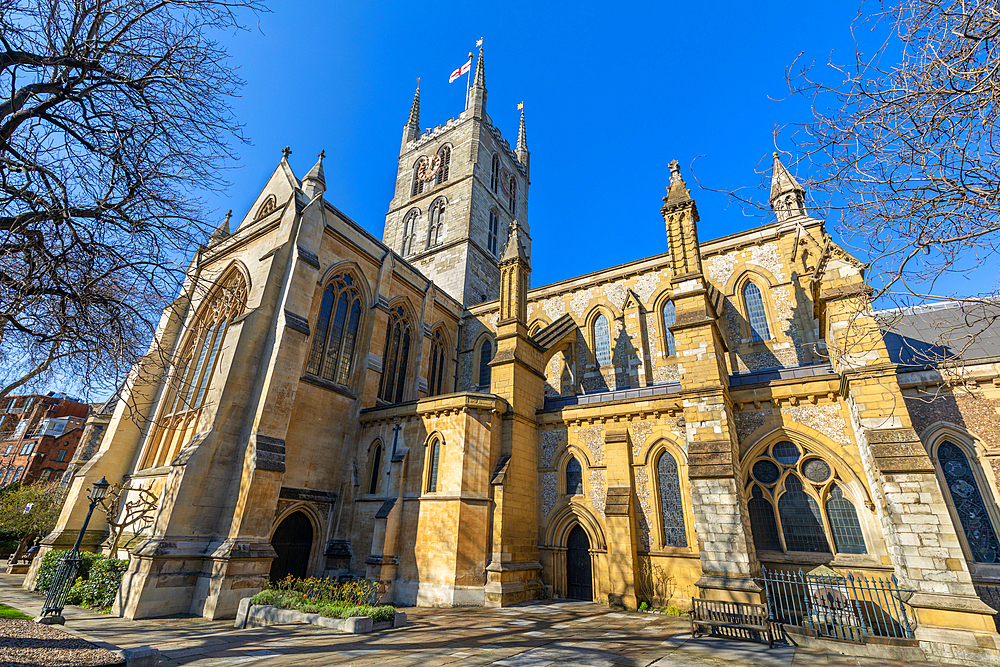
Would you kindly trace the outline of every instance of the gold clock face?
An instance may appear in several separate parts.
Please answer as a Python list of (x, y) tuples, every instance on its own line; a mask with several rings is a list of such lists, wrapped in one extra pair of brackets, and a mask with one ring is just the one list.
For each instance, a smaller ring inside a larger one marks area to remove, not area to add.
[(434, 154), (430, 158), (426, 157), (421, 158), (418, 168), (417, 174), (417, 178), (422, 181), (429, 181), (435, 176), (441, 165), (441, 159), (438, 154)]

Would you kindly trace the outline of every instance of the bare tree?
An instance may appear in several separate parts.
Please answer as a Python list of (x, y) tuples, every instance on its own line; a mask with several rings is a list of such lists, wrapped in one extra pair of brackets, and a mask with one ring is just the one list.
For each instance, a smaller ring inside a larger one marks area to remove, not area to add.
[(132, 532), (139, 533), (151, 525), (158, 504), (158, 497), (152, 491), (152, 483), (147, 487), (126, 484), (114, 484), (99, 504), (100, 509), (105, 512), (110, 530), (110, 556), (116, 557), (119, 542), (126, 528), (137, 526)]
[(241, 28), (241, 18), (264, 9), (258, 0), (0, 0), (0, 365), (0, 397), (60, 374), (80, 379), (84, 389), (114, 387), (145, 351), (165, 303), (176, 293), (186, 267), (183, 263), (216, 224), (204, 221), (198, 192), (224, 186), (218, 171), (232, 163), (231, 142), (244, 140), (227, 104), (241, 84), (216, 36)]
[(857, 46), (852, 65), (829, 64), (829, 69), (795, 63), (786, 73), (793, 93), (811, 98), (813, 120), (795, 128), (791, 138), (803, 159), (800, 170), (809, 173), (808, 187), (822, 208), (839, 214), (838, 227), (842, 242), (869, 263), (867, 277), (878, 303), (906, 306), (931, 300), (957, 299), (990, 305), (999, 292), (996, 273), (977, 283), (964, 283), (959, 294), (951, 277), (976, 275), (985, 263), (996, 260), (1000, 239), (1000, 130), (997, 126), (1000, 105), (1000, 12), (993, 0), (895, 0), (866, 15), (864, 5), (853, 27)]

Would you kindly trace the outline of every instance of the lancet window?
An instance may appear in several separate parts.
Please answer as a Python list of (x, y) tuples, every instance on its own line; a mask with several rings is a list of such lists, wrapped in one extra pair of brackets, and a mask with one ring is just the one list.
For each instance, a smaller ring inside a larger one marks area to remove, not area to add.
[(437, 329), (434, 333), (431, 343), (430, 368), (430, 372), (428, 386), (428, 395), (432, 396), (441, 394), (444, 385), (447, 347), (445, 343), (444, 335), (441, 329)]
[(480, 349), (479, 372), (479, 388), (482, 390), (489, 389), (491, 382), (491, 371), (490, 362), (493, 357), (492, 344), (488, 339), (483, 341)]
[(942, 471), (948, 491), (974, 561), (984, 563), (1000, 563), (1000, 544), (995, 527), (988, 512), (977, 478), (964, 452), (956, 444), (946, 441), (937, 449), (937, 459)]
[(421, 164), (424, 158), (420, 157), (414, 165), (412, 171), (412, 179), (411, 196), (415, 196), (423, 193), (425, 184), (425, 182), (419, 178), (419, 172)]
[(427, 249), (440, 244), (442, 240), (442, 229), (445, 219), (446, 205), (446, 201), (443, 197), (435, 200), (430, 209), (429, 214), (429, 223), (427, 245)]
[(373, 450), (372, 454), (370, 474), (368, 484), (368, 493), (373, 494), (377, 493), (381, 468), (382, 448), (381, 444), (376, 444)]
[(379, 398), (390, 403), (397, 403), (403, 400), (405, 390), (409, 350), (411, 341), (411, 328), (410, 319), (402, 304), (390, 309), (383, 358), (383, 368), (379, 391)]
[(568, 461), (565, 472), (566, 482), (566, 495), (583, 495), (582, 469), (581, 465), (577, 459), (574, 457)]
[(432, 443), (429, 450), (429, 459), (428, 464), (429, 466), (427, 488), (427, 492), (433, 493), (437, 491), (439, 462), (440, 456), (440, 440), (436, 437)]
[(742, 290), (753, 342), (760, 342), (771, 339), (763, 298), (759, 287), (754, 282), (748, 282)]
[(599, 314), (595, 320), (594, 327), (595, 354), (597, 361), (600, 366), (607, 366), (611, 365), (611, 356), (610, 333), (609, 321), (604, 314)]
[(676, 323), (676, 313), (674, 303), (668, 300), (664, 303), (662, 311), (663, 328), (666, 347), (666, 355), (671, 356), (676, 355), (675, 342), (674, 337), (669, 327)]
[(438, 170), (436, 183), (439, 184), (443, 183), (449, 180), (450, 170), (451, 147), (447, 145), (440, 147), (438, 154), (440, 158), (440, 165)]
[(512, 216), (516, 214), (516, 205), (517, 183), (515, 176), (511, 176), (509, 180), (509, 210)]
[(673, 456), (668, 452), (664, 451), (660, 456), (657, 463), (657, 472), (664, 539), (663, 546), (678, 547), (687, 547), (687, 539), (684, 521), (684, 512), (677, 463)]
[(412, 209), (406, 214), (403, 224), (403, 238), (401, 248), (401, 253), (405, 258), (414, 252), (414, 247), (416, 240), (416, 228), (419, 212), (417, 209)]
[(494, 154), (492, 158), (490, 187), (493, 193), (497, 193), (500, 187), (501, 179), (501, 174), (500, 159), (498, 154)]
[(319, 315), (313, 335), (313, 340), (306, 372), (343, 385), (349, 384), (362, 311), (362, 300), (355, 278), (349, 273), (345, 272), (336, 275), (331, 279), (324, 292)]
[(499, 218), (495, 211), (491, 210), (489, 214), (489, 222), (487, 242), (488, 250), (492, 255), (499, 255)]
[(799, 445), (786, 440), (775, 443), (754, 460), (747, 477), (748, 509), (755, 546), (759, 550), (794, 552), (865, 554), (867, 550), (855, 505), (844, 493), (843, 482), (834, 468), (823, 458)]
[(145, 468), (161, 466), (173, 459), (194, 433), (203, 406), (203, 402), (217, 365), (217, 360), (230, 324), (244, 312), (247, 295), (247, 285), (242, 273), (234, 269), (220, 283), (210, 298), (193, 319), (188, 334), (160, 402), (159, 414), (140, 467)]

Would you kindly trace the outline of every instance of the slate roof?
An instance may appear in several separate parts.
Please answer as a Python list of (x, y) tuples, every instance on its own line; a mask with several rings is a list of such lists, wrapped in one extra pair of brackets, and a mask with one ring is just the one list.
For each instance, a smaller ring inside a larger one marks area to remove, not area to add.
[(911, 366), (925, 366), (945, 362), (961, 360), (968, 361), (1000, 356), (1000, 301), (992, 303), (944, 302), (909, 308), (878, 311), (875, 316), (881, 327), (890, 357), (896, 363)]

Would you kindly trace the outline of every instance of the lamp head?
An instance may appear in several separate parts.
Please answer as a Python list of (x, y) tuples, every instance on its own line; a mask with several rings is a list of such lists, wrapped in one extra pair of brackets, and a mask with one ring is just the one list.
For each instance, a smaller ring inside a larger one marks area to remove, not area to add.
[(92, 486), (89, 497), (90, 501), (98, 502), (104, 498), (110, 486), (110, 484), (103, 476), (99, 481), (95, 482)]

